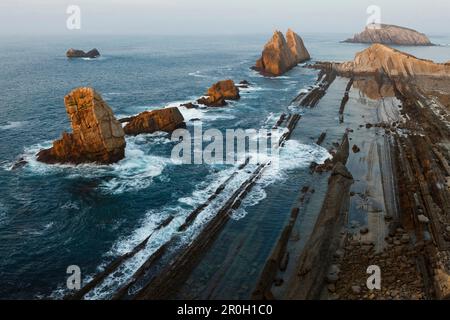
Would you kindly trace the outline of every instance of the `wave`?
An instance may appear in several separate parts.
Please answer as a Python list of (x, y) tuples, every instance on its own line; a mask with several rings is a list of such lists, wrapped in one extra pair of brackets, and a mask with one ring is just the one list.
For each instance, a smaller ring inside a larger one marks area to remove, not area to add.
[(4, 204), (0, 202), (0, 226), (4, 224), (6, 222), (7, 218), (7, 208), (3, 205)]
[(212, 77), (202, 74), (202, 72), (198, 70), (197, 71), (188, 73), (189, 77), (190, 76), (201, 78), (210, 78)]
[(62, 172), (66, 173), (65, 178), (68, 179), (89, 178), (105, 178), (98, 187), (102, 191), (109, 194), (118, 194), (137, 191), (144, 189), (150, 186), (154, 177), (161, 175), (165, 167), (172, 163), (171, 159), (147, 154), (148, 144), (161, 143), (170, 143), (170, 140), (162, 133), (156, 133), (126, 138), (127, 145), (125, 151), (126, 155), (124, 159), (115, 164), (107, 165), (85, 164), (77, 165), (65, 164), (47, 165), (36, 160), (36, 154), (42, 149), (51, 147), (51, 141), (25, 148), (24, 153), (22, 156), (29, 164), (23, 168), (26, 174), (41, 175), (49, 175), (58, 174)]
[[(175, 250), (180, 247), (188, 244), (193, 240), (203, 227), (216, 213), (222, 205), (226, 198), (230, 196), (249, 175), (248, 172), (238, 176), (228, 184), (222, 194), (205, 209), (198, 216), (192, 225), (181, 234), (177, 230), (185, 221), (185, 219), (195, 207), (206, 201), (219, 185), (226, 181), (236, 168), (232, 167), (211, 175), (192, 193), (190, 197), (180, 198), (177, 204), (159, 209), (152, 209), (146, 212), (145, 217), (138, 228), (130, 235), (119, 240), (108, 253), (107, 256), (119, 256), (129, 252), (151, 234), (153, 233), (146, 247), (132, 258), (128, 260), (111, 275), (85, 297), (87, 299), (102, 299), (109, 298), (111, 293), (127, 282), (137, 269), (142, 266), (149, 257), (164, 244), (171, 240), (175, 233), (180, 239), (171, 250)], [(160, 230), (156, 230), (159, 224), (171, 216), (175, 217), (170, 224)], [(103, 265), (98, 270), (102, 270)]]
[[(231, 218), (238, 220), (244, 219), (247, 214), (246, 208), (256, 206), (267, 197), (266, 188), (272, 184), (279, 181), (284, 181), (291, 170), (306, 168), (308, 168), (312, 162), (322, 164), (331, 157), (328, 151), (324, 148), (315, 144), (303, 144), (295, 140), (288, 140), (283, 148), (280, 149), (279, 159), (276, 165), (269, 166), (262, 176), (260, 180), (257, 181), (254, 187), (243, 201), (241, 207), (233, 212)], [(274, 160), (272, 156), (272, 161)]]
[(28, 123), (27, 121), (8, 121), (7, 124), (3, 125), (0, 125), (0, 130), (7, 130), (14, 129), (22, 127)]

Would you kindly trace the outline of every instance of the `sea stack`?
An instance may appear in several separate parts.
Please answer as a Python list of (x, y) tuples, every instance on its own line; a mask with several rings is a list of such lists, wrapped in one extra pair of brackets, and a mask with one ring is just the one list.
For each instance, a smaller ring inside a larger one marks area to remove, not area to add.
[(210, 88), (207, 90), (206, 97), (200, 98), (197, 102), (204, 105), (211, 107), (219, 107), (227, 105), (226, 100), (236, 100), (240, 99), (239, 88), (235, 84), (233, 80), (224, 80), (216, 83)]
[(375, 43), (391, 45), (420, 46), (431, 46), (433, 45), (427, 36), (415, 30), (398, 26), (385, 24), (371, 24), (366, 27), (364, 31), (356, 35), (352, 38), (346, 40), (343, 42), (352, 43), (366, 43), (371, 44)]
[(186, 127), (185, 123), (184, 118), (178, 108), (174, 107), (175, 108), (168, 108), (157, 110), (150, 111), (146, 111), (134, 117), (128, 118), (119, 121), (124, 122), (128, 122), (124, 128), (125, 133), (128, 135), (134, 135), (134, 136), (145, 133), (153, 133), (159, 131), (170, 133), (177, 129)]
[(348, 76), (361, 75), (377, 75), (386, 76), (392, 79), (402, 78), (402, 79), (422, 77), (450, 78), (450, 65), (436, 63), (430, 60), (419, 59), (411, 55), (397, 50), (381, 44), (375, 44), (365, 50), (356, 54), (354, 61), (347, 62), (340, 64), (334, 64), (335, 70), (340, 74)]
[(54, 141), (52, 148), (40, 151), (37, 156), (38, 161), (50, 164), (61, 163), (70, 163), (74, 164), (89, 163), (109, 164), (117, 162), (124, 158), (126, 142), (124, 137), (125, 133), (119, 121), (117, 121), (111, 109), (107, 104), (95, 90), (91, 88), (84, 87), (75, 89), (65, 97), (65, 106), (71, 122), (72, 133), (68, 133), (64, 132), (61, 139)]
[(264, 47), (261, 58), (256, 63), (253, 69), (258, 71), (265, 76), (279, 76), (290, 70), (300, 63), (310, 59), (310, 55), (304, 44), (302, 38), (290, 29), (286, 32), (286, 39), (280, 31), (275, 31), (275, 32), (269, 42)]
[(91, 58), (91, 59), (99, 57), (100, 55), (99, 51), (96, 49), (95, 48), (87, 52), (87, 53), (82, 50), (75, 49), (71, 48), (66, 52), (66, 56), (69, 58)]

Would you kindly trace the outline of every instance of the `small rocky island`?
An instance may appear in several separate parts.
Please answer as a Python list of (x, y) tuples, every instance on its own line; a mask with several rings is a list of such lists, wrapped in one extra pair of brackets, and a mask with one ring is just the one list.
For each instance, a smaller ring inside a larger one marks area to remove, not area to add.
[(71, 133), (64, 132), (62, 138), (53, 142), (52, 148), (39, 151), (37, 156), (37, 160), (48, 164), (65, 163), (77, 164), (86, 163), (90, 163), (109, 164), (117, 162), (124, 158), (126, 144), (124, 131), (119, 121), (117, 121), (111, 109), (107, 104), (95, 90), (91, 88), (84, 87), (75, 89), (65, 97), (65, 106), (70, 119), (73, 132)]
[(364, 31), (356, 35), (352, 38), (345, 40), (346, 43), (366, 43), (371, 44), (376, 43), (392, 45), (419, 46), (431, 46), (433, 45), (427, 36), (415, 30), (398, 26), (385, 24), (371, 24), (366, 27)]
[(181, 113), (178, 108), (174, 107), (175, 108), (168, 108), (143, 112), (136, 116), (119, 120), (121, 123), (127, 123), (124, 128), (125, 133), (128, 135), (134, 135), (134, 136), (145, 133), (153, 133), (159, 131), (170, 133), (177, 129), (186, 127), (183, 115)]
[(219, 107), (227, 105), (227, 100), (239, 100), (240, 98), (239, 88), (235, 84), (233, 80), (224, 80), (216, 83), (210, 88), (208, 90), (205, 97), (203, 97), (197, 100), (198, 103), (205, 105), (209, 107)]
[(90, 59), (96, 58), (100, 56), (100, 52), (96, 49), (95, 48), (87, 52), (85, 52), (82, 50), (75, 49), (71, 48), (66, 52), (66, 56), (69, 58), (92, 58)]
[(275, 31), (275, 32), (269, 42), (265, 46), (261, 58), (257, 60), (256, 65), (252, 68), (257, 71), (266, 76), (279, 76), (292, 69), (300, 63), (310, 59), (310, 55), (303, 42), (300, 36), (290, 29), (286, 32), (286, 39), (280, 31)]

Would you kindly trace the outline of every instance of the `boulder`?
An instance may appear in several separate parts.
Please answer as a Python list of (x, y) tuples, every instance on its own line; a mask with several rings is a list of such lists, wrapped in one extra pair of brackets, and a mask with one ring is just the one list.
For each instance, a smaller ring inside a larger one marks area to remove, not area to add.
[(412, 79), (418, 77), (450, 78), (450, 65), (435, 63), (430, 60), (419, 59), (407, 53), (405, 53), (381, 44), (375, 44), (361, 52), (357, 53), (353, 61), (342, 63), (337, 63), (332, 66), (338, 74), (351, 77), (356, 76), (372, 75), (379, 76), (386, 76), (392, 80), (399, 79)]
[(125, 135), (121, 125), (116, 119), (111, 109), (101, 97), (94, 89), (85, 87), (86, 88), (77, 88), (65, 97), (65, 104), (68, 115), (71, 122), (72, 133), (64, 132), (61, 139), (54, 141), (52, 148), (40, 151), (37, 156), (37, 160), (48, 164), (63, 163), (70, 163), (74, 164), (87, 163), (94, 163), (107, 164), (114, 163), (124, 158), (126, 142), (124, 137)]
[(82, 50), (75, 49), (71, 48), (66, 52), (66, 56), (69, 58), (96, 58), (100, 56), (100, 54), (98, 50), (97, 49), (93, 49), (87, 52), (87, 53)]
[(269, 42), (264, 47), (261, 58), (256, 63), (253, 69), (258, 71), (262, 74), (268, 76), (280, 76), (300, 63), (310, 59), (310, 56), (301, 38), (295, 33), (289, 29), (286, 35), (287, 41), (280, 31), (275, 31), (275, 32)]
[(178, 108), (174, 107), (172, 108), (167, 108), (158, 110), (148, 111), (143, 112), (136, 116), (135, 117), (127, 118), (128, 122), (124, 128), (125, 133), (128, 135), (137, 135), (145, 133), (153, 133), (159, 131), (167, 132), (170, 133), (179, 128), (184, 128), (185, 126), (184, 118)]
[(424, 46), (429, 46), (433, 45), (429, 39), (425, 34), (420, 33), (415, 30), (398, 26), (385, 24), (371, 24), (366, 27), (364, 31), (356, 35), (352, 38), (346, 40), (343, 42), (352, 43), (367, 43), (371, 44), (376, 43), (392, 45)]
[(216, 83), (210, 88), (208, 90), (205, 97), (201, 98), (196, 102), (203, 104), (207, 106), (214, 107), (224, 106), (227, 104), (226, 100), (236, 100), (240, 99), (239, 89), (232, 80), (224, 80)]

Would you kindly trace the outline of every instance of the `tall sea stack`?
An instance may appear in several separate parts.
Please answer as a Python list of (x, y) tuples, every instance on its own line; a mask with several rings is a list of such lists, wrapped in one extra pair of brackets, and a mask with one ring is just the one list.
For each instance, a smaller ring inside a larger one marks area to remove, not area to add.
[(304, 44), (302, 38), (290, 29), (286, 32), (286, 39), (280, 31), (275, 31), (275, 32), (269, 42), (265, 46), (261, 58), (257, 60), (256, 65), (252, 68), (257, 71), (266, 76), (279, 76), (290, 70), (300, 63), (310, 59), (310, 55)]
[(111, 109), (107, 104), (95, 90), (91, 88), (84, 87), (75, 89), (65, 97), (65, 102), (66, 110), (71, 121), (72, 133), (64, 132), (62, 138), (53, 142), (52, 148), (40, 151), (37, 156), (38, 161), (50, 164), (61, 163), (70, 163), (74, 164), (89, 163), (94, 163), (107, 164), (114, 163), (124, 158), (126, 142), (124, 137), (125, 133), (120, 123), (116, 119)]

